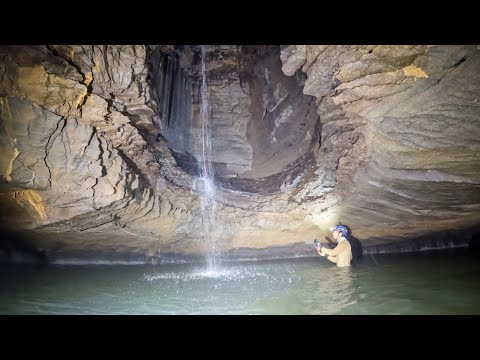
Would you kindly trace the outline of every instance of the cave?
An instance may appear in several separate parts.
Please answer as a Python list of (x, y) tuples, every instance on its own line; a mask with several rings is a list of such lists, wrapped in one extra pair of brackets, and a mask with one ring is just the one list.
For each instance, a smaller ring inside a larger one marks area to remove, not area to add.
[(3, 235), (0, 244), (0, 263), (78, 264), (148, 264), (152, 265), (207, 264), (210, 271), (219, 264), (292, 259), (319, 260), (312, 244), (315, 238), (332, 249), (331, 226), (346, 225), (355, 263), (381, 264), (380, 255), (397, 262), (396, 254), (421, 254), (437, 249), (478, 253), (478, 235), (480, 231), (480, 51), (476, 45), (39, 45), (0, 45), (0, 225)]
[[(261, 249), (290, 245), (328, 234), (328, 227), (339, 222), (349, 225), (365, 246), (389, 244), (447, 230), (476, 231), (479, 205), (478, 164), (477, 49), (473, 46), (343, 46), (205, 45), (205, 72), (208, 94), (212, 174), (216, 183), (220, 232), (217, 242), (224, 252), (241, 248)], [(2, 48), (1, 129), (2, 162), (1, 193), (2, 228), (23, 233), (39, 251), (53, 257), (65, 251), (102, 251), (116, 253), (161, 254), (194, 255), (200, 251), (200, 201), (191, 188), (202, 158), (201, 123), (201, 46), (7, 46)], [(102, 239), (105, 232), (119, 239), (114, 245)], [(190, 246), (175, 246), (180, 237)]]

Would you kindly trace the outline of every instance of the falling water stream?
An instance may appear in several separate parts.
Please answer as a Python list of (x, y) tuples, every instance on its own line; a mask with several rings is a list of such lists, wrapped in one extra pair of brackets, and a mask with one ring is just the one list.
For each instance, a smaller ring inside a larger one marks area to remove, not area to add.
[(201, 92), (200, 116), (201, 126), (201, 158), (199, 162), (199, 177), (194, 180), (194, 189), (199, 192), (201, 200), (202, 221), (203, 227), (203, 238), (206, 249), (207, 273), (216, 273), (218, 264), (215, 243), (215, 236), (217, 211), (216, 206), (215, 193), (214, 170), (212, 163), (213, 158), (212, 141), (212, 129), (210, 115), (206, 68), (206, 54), (205, 47), (201, 46), (201, 69), (202, 81), (200, 90)]

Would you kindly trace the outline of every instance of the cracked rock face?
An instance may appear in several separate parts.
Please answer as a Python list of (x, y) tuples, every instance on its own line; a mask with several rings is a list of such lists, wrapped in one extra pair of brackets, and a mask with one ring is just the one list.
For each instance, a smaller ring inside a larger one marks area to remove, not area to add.
[[(279, 257), (311, 253), (311, 249), (300, 245), (329, 234), (327, 229), (339, 221), (349, 226), (365, 247), (393, 242), (400, 243), (416, 234), (427, 234), (455, 229), (477, 229), (480, 212), (480, 104), (480, 53), (476, 46), (328, 46), (324, 45), (258, 46), (218, 46), (206, 46), (212, 144), (216, 186), (217, 216), (214, 234), (218, 249), (225, 254), (248, 254), (243, 249), (274, 248)], [(130, 259), (175, 256), (201, 256), (206, 247), (200, 197), (193, 187), (201, 157), (200, 84), (200, 46), (6, 46), (0, 48), (0, 219), (3, 229), (20, 234), (19, 239), (51, 259), (59, 258), (125, 256)], [(6, 251), (15, 251), (17, 244), (8, 240), (1, 245)]]

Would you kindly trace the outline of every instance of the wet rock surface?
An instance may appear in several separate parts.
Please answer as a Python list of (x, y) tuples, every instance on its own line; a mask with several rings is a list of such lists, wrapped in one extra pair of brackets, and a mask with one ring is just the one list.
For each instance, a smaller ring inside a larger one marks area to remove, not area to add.
[[(391, 251), (401, 251), (402, 241), (418, 241), (418, 249), (429, 244), (428, 234), (447, 234), (477, 225), (480, 215), (480, 120), (480, 53), (476, 46), (314, 46), (310, 45), (274, 46), (215, 46), (207, 47), (207, 69), (217, 190), (218, 216), (215, 236), (220, 252), (238, 258), (278, 256), (283, 257), (308, 255), (312, 240), (328, 234), (328, 227), (339, 221), (349, 225), (365, 250), (380, 245)], [(172, 257), (197, 258), (205, 251), (200, 199), (192, 189), (201, 152), (199, 112), (199, 46), (1, 46), (0, 51), (0, 216), (2, 228), (22, 235), (35, 251), (52, 259), (73, 254), (89, 257), (97, 253), (151, 260)]]

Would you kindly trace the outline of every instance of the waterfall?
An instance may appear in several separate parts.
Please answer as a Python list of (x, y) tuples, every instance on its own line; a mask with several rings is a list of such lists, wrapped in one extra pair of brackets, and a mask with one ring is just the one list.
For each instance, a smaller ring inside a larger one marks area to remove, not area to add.
[(200, 106), (201, 145), (201, 157), (199, 161), (199, 177), (194, 180), (194, 189), (199, 192), (201, 200), (202, 219), (203, 227), (203, 238), (206, 249), (206, 256), (208, 271), (215, 271), (217, 264), (215, 242), (216, 218), (216, 210), (215, 189), (213, 161), (212, 140), (212, 126), (209, 111), (209, 95), (207, 83), (206, 66), (206, 56), (205, 47), (201, 46), (201, 70), (202, 80), (200, 89), (201, 93)]

